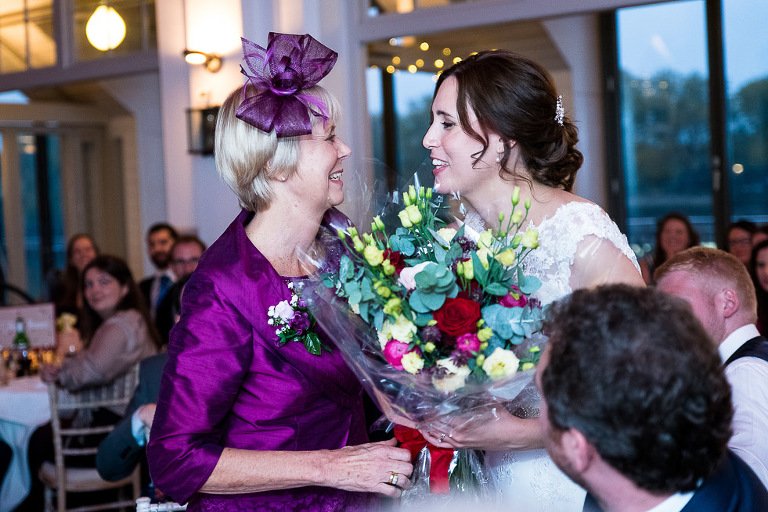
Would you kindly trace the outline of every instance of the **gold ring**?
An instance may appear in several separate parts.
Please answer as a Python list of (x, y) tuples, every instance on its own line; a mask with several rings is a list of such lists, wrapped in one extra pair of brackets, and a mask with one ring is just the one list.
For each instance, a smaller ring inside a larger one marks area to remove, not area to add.
[(399, 475), (395, 472), (394, 471), (390, 473), (389, 482), (389, 484), (396, 487), (399, 479)]

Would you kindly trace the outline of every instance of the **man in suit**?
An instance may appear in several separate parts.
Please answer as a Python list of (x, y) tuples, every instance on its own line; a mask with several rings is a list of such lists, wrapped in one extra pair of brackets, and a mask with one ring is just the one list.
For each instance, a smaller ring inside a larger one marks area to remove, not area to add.
[(768, 509), (768, 492), (746, 464), (727, 449), (732, 415), (730, 392), (717, 352), (686, 302), (656, 290), (617, 284), (577, 291), (551, 306), (544, 328), (550, 339), (538, 367), (536, 380), (543, 398), (540, 419), (547, 450), (555, 463), (573, 480), (589, 491), (584, 510), (613, 512), (661, 510), (668, 512), (744, 512)]
[(725, 369), (725, 374), (731, 386), (734, 409), (733, 432), (729, 447), (751, 467), (767, 488), (768, 486), (768, 340), (760, 336), (755, 324), (757, 317), (757, 304), (754, 286), (746, 268), (737, 258), (721, 250), (702, 247), (696, 247), (676, 254), (656, 270), (655, 277), (658, 289), (687, 300), (718, 350)]
[(181, 291), (188, 278), (196, 268), (206, 246), (196, 235), (180, 235), (172, 246), (170, 267), (177, 279), (159, 303), (156, 309), (155, 323), (164, 345), (168, 343), (170, 330), (175, 324), (180, 313), (180, 301)]
[(159, 392), (161, 377), (167, 358), (167, 353), (161, 353), (143, 360), (140, 365), (139, 378), (139, 383), (123, 418), (109, 435), (100, 443), (96, 459), (97, 470), (102, 478), (109, 481), (114, 481), (126, 477), (133, 471), (137, 464), (142, 463), (146, 469), (145, 445), (154, 415), (155, 405)]
[(168, 223), (156, 223), (149, 228), (146, 239), (148, 255), (156, 269), (154, 274), (145, 278), (139, 283), (139, 287), (144, 297), (153, 319), (155, 318), (156, 310), (159, 303), (175, 281), (176, 277), (170, 267), (172, 245), (178, 237), (176, 230)]

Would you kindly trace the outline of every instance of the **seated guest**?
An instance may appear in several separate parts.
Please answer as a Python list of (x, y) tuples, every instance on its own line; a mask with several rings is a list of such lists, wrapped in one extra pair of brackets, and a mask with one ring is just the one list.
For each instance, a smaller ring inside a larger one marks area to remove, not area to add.
[(700, 241), (699, 235), (692, 225), (688, 217), (680, 213), (672, 212), (659, 219), (657, 223), (655, 246), (653, 252), (646, 254), (639, 262), (643, 278), (647, 284), (652, 284), (654, 270), (670, 257), (678, 252), (691, 247), (699, 245)]
[(732, 415), (730, 388), (723, 372), (717, 352), (687, 303), (654, 289), (609, 285), (587, 290), (579, 290), (551, 307), (545, 327), (550, 339), (539, 366), (537, 379), (543, 398), (540, 422), (552, 460), (572, 479), (588, 491), (584, 511), (751, 512), (768, 509), (768, 492), (746, 463), (727, 449)]
[(753, 222), (745, 220), (740, 220), (730, 224), (727, 230), (727, 252), (732, 254), (746, 266), (749, 264), (753, 243), (752, 237), (758, 230), (757, 225)]
[(83, 306), (83, 300), (80, 283), (85, 266), (99, 255), (99, 250), (94, 240), (89, 234), (80, 233), (74, 235), (69, 239), (66, 250), (67, 265), (65, 269), (57, 275), (54, 282), (51, 286), (50, 297), (55, 307), (55, 311), (57, 316), (63, 313), (69, 313), (78, 316)]
[(716, 249), (698, 247), (679, 253), (669, 260), (656, 271), (657, 288), (688, 301), (718, 350), (732, 389), (734, 412), (733, 435), (728, 446), (749, 465), (766, 486), (768, 486), (768, 341), (760, 335), (756, 326), (757, 312), (755, 288), (747, 270), (736, 257)]
[[(158, 338), (127, 264), (121, 259), (114, 256), (102, 255), (91, 261), (84, 269), (82, 284), (84, 306), (80, 321), (84, 348), (74, 356), (66, 358), (59, 366), (42, 365), (41, 377), (44, 382), (55, 382), (60, 386), (71, 391), (89, 387), (107, 385), (130, 370), (143, 359), (156, 353), (159, 345)], [(42, 485), (36, 475), (44, 461), (53, 459), (52, 433), (50, 423), (37, 429), (31, 436), (29, 454), (29, 466), (33, 477), (30, 495), (20, 510), (42, 510)], [(110, 424), (119, 420), (123, 411), (101, 410), (93, 418), (94, 423)]]
[[(167, 358), (167, 354), (161, 353), (143, 360), (140, 365), (139, 384), (127, 408), (124, 418), (117, 424), (115, 428), (100, 444), (96, 460), (97, 469), (101, 477), (109, 481), (119, 480), (129, 475), (139, 463), (145, 462), (145, 448), (147, 435), (152, 425), (156, 403), (159, 391), (161, 377)], [(144, 495), (148, 495), (150, 491), (145, 490)]]
[[(189, 510), (371, 510), (373, 493), (396, 497), (409, 486), (412, 467), (408, 450), (395, 447), (393, 441), (367, 443), (360, 384), (331, 340), (315, 331), (328, 349), (314, 350), (307, 324), (295, 324), (301, 339), (281, 343), (275, 329), (275, 306), (285, 301), (301, 308), (292, 298), (300, 295), (311, 271), (300, 256), (314, 249), (325, 252), (329, 265), (338, 264), (341, 245), (330, 223), (344, 216), (333, 208), (344, 200), (342, 174), (349, 149), (335, 133), (338, 109), (336, 100), (316, 83), (331, 70), (337, 55), (307, 35), (270, 34), (267, 50), (243, 39), (246, 61), (242, 72), (254, 72), (244, 90), (234, 90), (222, 104), (216, 126), (216, 167), (235, 193), (244, 209), (208, 250), (184, 288), (181, 318), (172, 331), (156, 411), (147, 450), (151, 476), (157, 488), (178, 503), (189, 502)], [(278, 97), (269, 84), (282, 88)], [(297, 314), (297, 321), (310, 318)]]
[(193, 235), (181, 235), (176, 240), (171, 250), (171, 260), (170, 267), (177, 280), (170, 288), (158, 304), (155, 319), (155, 323), (161, 338), (163, 345), (167, 345), (170, 331), (177, 320), (180, 312), (180, 292), (186, 281), (195, 269), (207, 246), (197, 237)]

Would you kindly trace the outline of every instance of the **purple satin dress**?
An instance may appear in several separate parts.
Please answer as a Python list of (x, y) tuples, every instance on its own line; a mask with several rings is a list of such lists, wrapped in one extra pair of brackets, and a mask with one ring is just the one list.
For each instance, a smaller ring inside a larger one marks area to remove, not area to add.
[(370, 494), (348, 492), (324, 487), (311, 487), (237, 495), (214, 495), (197, 492), (211, 475), (225, 447), (255, 450), (290, 450), (295, 451), (333, 449), (367, 442), (361, 386), (336, 349), (318, 356), (308, 353), (302, 344), (294, 342), (279, 346), (273, 327), (267, 324), (267, 308), (291, 297), (286, 282), (247, 238), (244, 227), (254, 214), (243, 211), (204, 255), (184, 290), (181, 319), (171, 334), (168, 356), (147, 452), (151, 475), (156, 487), (178, 502), (189, 502), (189, 511), (278, 510), (334, 511), (343, 510), (369, 510), (374, 503)]

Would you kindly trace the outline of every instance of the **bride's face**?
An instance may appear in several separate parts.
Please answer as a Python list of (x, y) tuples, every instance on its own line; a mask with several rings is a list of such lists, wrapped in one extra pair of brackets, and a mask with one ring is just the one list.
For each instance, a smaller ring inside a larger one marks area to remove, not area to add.
[[(483, 145), (464, 131), (460, 124), (457, 106), (458, 90), (457, 80), (452, 75), (442, 83), (434, 99), (432, 106), (432, 122), (422, 141), (424, 147), (430, 150), (435, 180), (435, 190), (440, 193), (458, 192), (464, 195), (480, 186), (480, 181), (497, 174), (498, 166), (494, 161), (496, 153), (490, 148), (479, 162), (475, 163), (473, 156), (483, 151)], [(479, 133), (482, 133), (478, 125), (476, 116), (470, 107), (468, 111), (472, 128)]]

